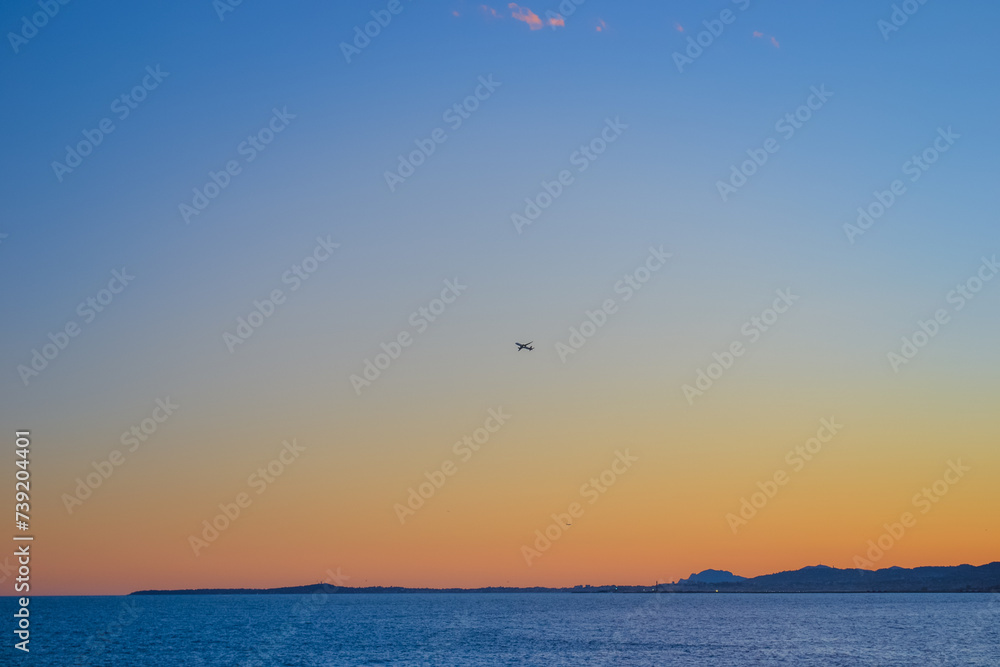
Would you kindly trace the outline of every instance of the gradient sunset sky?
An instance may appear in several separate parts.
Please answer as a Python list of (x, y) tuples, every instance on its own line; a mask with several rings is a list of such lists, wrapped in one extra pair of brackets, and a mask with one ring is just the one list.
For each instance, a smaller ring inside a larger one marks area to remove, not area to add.
[[(33, 594), (120, 594), (148, 588), (259, 587), (313, 583), (339, 568), (351, 585), (443, 586), (629, 584), (670, 581), (710, 567), (750, 576), (816, 564), (849, 568), (906, 511), (917, 521), (872, 567), (977, 564), (999, 560), (1000, 279), (982, 281), (1000, 250), (996, 213), (1000, 108), (996, 5), (928, 2), (893, 31), (891, 2), (563, 2), (492, 3), (402, 1), (365, 48), (344, 49), (390, 2), (243, 3), (226, 12), (204, 2), (64, 5), (33, 37), (0, 47), (4, 97), (0, 266), (5, 332), (0, 340), (4, 479), (14, 479), (13, 430), (32, 431)], [(350, 379), (404, 331), (413, 340), (371, 386), (356, 391)], [(228, 346), (224, 336), (277, 288), (287, 298), (244, 343)], [(196, 556), (189, 540), (242, 492), (253, 502)], [(575, 501), (584, 512), (529, 566), (522, 549)], [(746, 350), (703, 394), (689, 401), (683, 389), (737, 340)], [(403, 524), (395, 507), (449, 459), (456, 470)], [(779, 470), (789, 479), (735, 534), (727, 518)], [(180, 208), (231, 160), (240, 171), (189, 223)], [(565, 170), (573, 180), (520, 234), (511, 219)], [(863, 234), (849, 237), (844, 228), (898, 179), (906, 189)], [(578, 351), (562, 359), (557, 347), (609, 298), (616, 309)], [(384, 176), (439, 128), (447, 139), (392, 190)], [(723, 202), (718, 183), (772, 139), (778, 150)], [(71, 173), (52, 167), (106, 117), (116, 126)], [(888, 357), (941, 309), (948, 318), (912, 359), (894, 369)], [(133, 452), (120, 439), (167, 398), (179, 407)], [(500, 408), (510, 418), (466, 461), (452, 449)], [(72, 320), (80, 331), (36, 376), (19, 370)], [(785, 456), (815, 435), (825, 418), (843, 427), (798, 471)], [(592, 504), (581, 489), (626, 451), (637, 460)], [(249, 479), (293, 440), (305, 450), (262, 490)], [(125, 459), (80, 505), (65, 500), (116, 449)], [(287, 272), (316, 250), (319, 238), (340, 245), (295, 291)], [(968, 468), (924, 514), (913, 498), (945, 476), (950, 460)], [(621, 280), (646, 265), (651, 247), (671, 256), (626, 302)], [(135, 278), (92, 320), (86, 306), (122, 268)], [(774, 304), (779, 289), (797, 298), (756, 340), (744, 327)], [(424, 331), (418, 312), (442, 294), (448, 280), (466, 287)], [(116, 102), (159, 67), (161, 81), (122, 119)], [(38, 4), (18, 1), (0, 11), (4, 33), (19, 32)], [(262, 151), (240, 145), (271, 122), (276, 108), (285, 125)], [(579, 152), (611, 124), (615, 138), (593, 161)], [(790, 135), (778, 122), (812, 100), (814, 108)], [(457, 128), (453, 111), (478, 89), (483, 97)], [(910, 162), (936, 143), (946, 149), (924, 170)], [(676, 64), (700, 32), (706, 45), (695, 59)], [(981, 290), (960, 302), (954, 291), (971, 279)], [(516, 352), (513, 341), (534, 341), (534, 352)]]

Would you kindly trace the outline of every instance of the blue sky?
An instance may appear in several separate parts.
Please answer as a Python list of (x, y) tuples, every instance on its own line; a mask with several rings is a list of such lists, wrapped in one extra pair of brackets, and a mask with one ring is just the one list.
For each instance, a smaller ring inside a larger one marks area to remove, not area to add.
[[(344, 2), (333, 8), (294, 3), (278, 12), (246, 2), (219, 18), (211, 3), (104, 8), (69, 3), (26, 44), (4, 56), (4, 81), (19, 103), (7, 106), (3, 184), (9, 204), (3, 230), (8, 307), (20, 322), (3, 341), (10, 369), (121, 264), (137, 272), (132, 314), (110, 309), (107, 318), (127, 317), (134, 334), (107, 345), (142, 348), (136, 337), (162, 338), (175, 327), (218, 329), (310, 247), (317, 234), (332, 234), (345, 250), (307, 298), (356, 309), (340, 332), (354, 344), (379, 334), (446, 275), (468, 275), (499, 307), (540, 316), (554, 297), (580, 306), (653, 242), (673, 247), (700, 303), (733, 301), (791, 280), (820, 291), (838, 284), (831, 297), (860, 310), (900, 307), (900, 317), (919, 313), (928, 291), (963, 274), (995, 238), (988, 193), (995, 178), (996, 52), (988, 35), (989, 15), (976, 19), (928, 3), (886, 41), (876, 25), (892, 7), (857, 2), (779, 7), (762, 3), (640, 3), (613, 5), (589, 1), (567, 17), (565, 27), (532, 30), (499, 4), (500, 19), (490, 19), (478, 4), (410, 3), (348, 65), (339, 46), (382, 5)], [(841, 226), (900, 174), (901, 163), (932, 142), (939, 127), (953, 127), (963, 138), (855, 247), (846, 244)], [(519, 236), (508, 221), (609, 119), (620, 118), (629, 128), (541, 219)], [(265, 125), (275, 108), (286, 108), (297, 118), (205, 211), (186, 226), (176, 208), (237, 154), (239, 143)], [(833, 97), (729, 202), (720, 202), (715, 183), (775, 133), (774, 122), (806, 101), (811, 85), (831, 89)], [(387, 191), (383, 173), (442, 122), (442, 112), (472, 93), (481, 75), (503, 84), (396, 193)], [(50, 164), (111, 112), (111, 102), (140, 82), (148, 65), (170, 74), (62, 183)], [(680, 74), (671, 56), (727, 8), (736, 19)], [(6, 25), (14, 29), (33, 4), (6, 9)], [(700, 309), (708, 319), (725, 312), (724, 307)], [(530, 7), (543, 17), (557, 5)]]

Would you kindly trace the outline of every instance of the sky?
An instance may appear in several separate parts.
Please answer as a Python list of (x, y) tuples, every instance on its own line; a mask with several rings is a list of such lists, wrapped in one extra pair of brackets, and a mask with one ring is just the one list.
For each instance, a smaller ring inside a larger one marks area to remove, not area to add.
[[(997, 7), (969, 3), (765, 2), (432, 2), (146, 3), (118, 6), (48, 5), (20, 0), (0, 10), (2, 111), (0, 302), (7, 319), (0, 344), (3, 438), (30, 430), (33, 594), (123, 594), (137, 589), (284, 586), (317, 582), (338, 571), (350, 585), (450, 586), (632, 584), (672, 581), (709, 567), (751, 576), (812, 565), (875, 568), (991, 563), (998, 554), (997, 345), (1000, 239), (994, 217), (999, 130)], [(0, 470), (12, 484), (16, 461), (11, 445)]]

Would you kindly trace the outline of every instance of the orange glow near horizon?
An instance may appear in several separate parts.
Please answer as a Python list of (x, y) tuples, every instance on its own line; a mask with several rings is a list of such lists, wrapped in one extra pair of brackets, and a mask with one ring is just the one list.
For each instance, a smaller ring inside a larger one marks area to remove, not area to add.
[[(353, 585), (449, 587), (638, 584), (673, 581), (710, 567), (750, 576), (820, 564), (848, 568), (907, 510), (917, 521), (872, 567), (977, 564), (996, 560), (998, 536), (979, 523), (980, 508), (998, 506), (1000, 493), (983, 473), (998, 457), (989, 439), (967, 432), (960, 447), (927, 419), (901, 426), (890, 410), (882, 424), (817, 412), (816, 417), (760, 426), (747, 407), (733, 423), (695, 421), (664, 438), (653, 422), (643, 426), (640, 416), (656, 414), (640, 400), (620, 432), (583, 406), (554, 409), (556, 421), (525, 404), (501, 408), (510, 418), (475, 451), (455, 444), (489, 421), (487, 409), (460, 420), (464, 430), (436, 427), (430, 414), (373, 427), (372, 441), (350, 454), (337, 453), (319, 423), (294, 437), (305, 449), (259, 492), (247, 480), (281, 453), (281, 436), (262, 432), (235, 462), (218, 457), (201, 458), (201, 469), (193, 472), (165, 453), (185, 448), (183, 412), (88, 498), (69, 515), (61, 501), (38, 508), (48, 536), (37, 556), (37, 587), (40, 594), (120, 594), (141, 588), (268, 587), (314, 583), (339, 566)], [(251, 503), (195, 556), (189, 540), (214, 519), (223, 525), (221, 504), (231, 511), (238, 494), (247, 493)], [(949, 459), (969, 468), (925, 514), (913, 498), (946, 477)], [(51, 463), (56, 499), (89, 469), (86, 457)], [(843, 427), (806, 462), (795, 454), (832, 417)], [(739, 515), (743, 500), (761, 502), (760, 485), (774, 494), (734, 533), (726, 515)], [(384, 465), (375, 443), (394, 440), (410, 445), (394, 451), (391, 466)], [(528, 564), (524, 555), (547, 529), (557, 537)], [(872, 448), (892, 436), (911, 454), (903, 465), (891, 450)], [(422, 486), (427, 498), (400, 523), (399, 511)], [(581, 509), (568, 527), (556, 527), (574, 503)], [(778, 470), (789, 478), (776, 490), (769, 485)], [(129, 467), (160, 472), (156, 478), (130, 473)], [(454, 464), (451, 476), (443, 473), (446, 460)], [(637, 459), (623, 469), (622, 456)]]

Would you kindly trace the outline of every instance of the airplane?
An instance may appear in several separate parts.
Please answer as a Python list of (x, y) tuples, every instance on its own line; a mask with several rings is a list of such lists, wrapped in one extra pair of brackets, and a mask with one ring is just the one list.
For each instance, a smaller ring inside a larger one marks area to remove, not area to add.
[(529, 341), (527, 344), (515, 343), (518, 347), (518, 351), (525, 350), (531, 351), (535, 349), (532, 346), (533, 341)]

